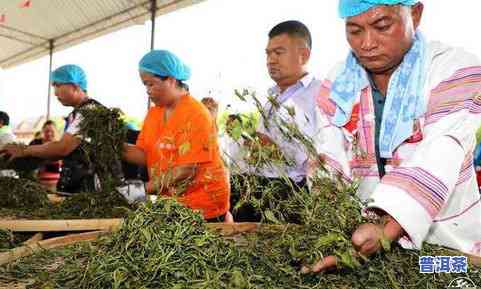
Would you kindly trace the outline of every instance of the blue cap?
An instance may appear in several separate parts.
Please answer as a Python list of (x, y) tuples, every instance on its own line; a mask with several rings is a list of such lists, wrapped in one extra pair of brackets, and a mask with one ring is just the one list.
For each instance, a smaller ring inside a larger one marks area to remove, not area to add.
[(411, 6), (417, 3), (420, 0), (339, 0), (339, 17), (344, 18), (355, 16), (363, 13), (374, 7), (384, 5), (398, 5)]
[(83, 91), (87, 91), (87, 78), (85, 73), (83, 69), (79, 66), (69, 64), (71, 65), (65, 65), (60, 67), (53, 71), (51, 75), (51, 79), (52, 83), (65, 84), (74, 84), (79, 86)]
[(150, 73), (162, 77), (172, 77), (176, 79), (181, 81), (185, 81), (189, 79), (191, 75), (191, 71), (189, 67), (180, 60), (177, 56), (170, 52), (166, 50), (153, 50), (145, 55), (139, 62), (139, 72), (145, 72)]

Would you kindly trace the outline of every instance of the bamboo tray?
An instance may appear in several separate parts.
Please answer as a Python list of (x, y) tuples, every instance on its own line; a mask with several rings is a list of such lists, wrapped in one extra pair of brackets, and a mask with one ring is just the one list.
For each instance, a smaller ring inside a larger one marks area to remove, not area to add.
[[(121, 226), (124, 220), (116, 217), (111, 219), (82, 219), (60, 220), (0, 220), (0, 229), (9, 230), (13, 232), (65, 232), (88, 231), (100, 230), (109, 232), (118, 230)], [(206, 226), (211, 229), (218, 231), (222, 236), (229, 236), (236, 235), (241, 233), (256, 232), (259, 228), (281, 230), (295, 225), (268, 225), (257, 223), (207, 223)]]
[(48, 240), (32, 240), (33, 238), (27, 241), (24, 245), (10, 250), (6, 252), (0, 253), (0, 265), (2, 265), (16, 260), (23, 257), (31, 255), (37, 252), (42, 250), (46, 250), (69, 245), (84, 241), (92, 241), (103, 235), (105, 235), (109, 232), (101, 231), (94, 231), (92, 232), (81, 233), (75, 234), (70, 234), (65, 236), (47, 239)]
[[(15, 232), (76, 232), (76, 234), (70, 234), (63, 237), (54, 238), (41, 241), (37, 240), (33, 241), (21, 247), (12, 249), (8, 252), (0, 253), (0, 265), (7, 263), (22, 257), (30, 255), (41, 249), (49, 249), (73, 244), (84, 241), (93, 241), (99, 237), (115, 231), (119, 229), (123, 223), (123, 219), (81, 219), (79, 220), (0, 220), (0, 229), (9, 230)], [(261, 229), (276, 230), (281, 231), (297, 225), (268, 225), (257, 223), (207, 223), (206, 227), (225, 237), (237, 236), (246, 233), (254, 233)], [(472, 264), (481, 268), (481, 257), (465, 254), (452, 250), (454, 255), (462, 255), (467, 256)], [(78, 232), (88, 232), (78, 234)]]
[(56, 232), (65, 231), (69, 232), (88, 231), (100, 230), (105, 231), (115, 231), (122, 225), (123, 219), (78, 219), (73, 220), (0, 220), (0, 229), (9, 230), (13, 232)]

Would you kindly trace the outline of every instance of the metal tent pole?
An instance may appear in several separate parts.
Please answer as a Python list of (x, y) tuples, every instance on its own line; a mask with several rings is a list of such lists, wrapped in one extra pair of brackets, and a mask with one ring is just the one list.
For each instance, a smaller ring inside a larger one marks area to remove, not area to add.
[[(154, 50), (155, 44), (155, 35), (156, 21), (157, 1), (158, 0), (151, 0), (151, 5), (150, 9), (151, 15), (151, 42), (150, 49), (153, 50)], [(151, 106), (151, 101), (149, 97), (148, 101), (148, 105), (147, 109), (149, 109)]]
[(51, 80), (52, 68), (53, 56), (54, 44), (54, 40), (52, 39), (50, 40), (49, 41), (49, 78), (48, 87), (47, 106), (47, 112), (46, 119), (48, 120), (50, 119), (51, 111)]

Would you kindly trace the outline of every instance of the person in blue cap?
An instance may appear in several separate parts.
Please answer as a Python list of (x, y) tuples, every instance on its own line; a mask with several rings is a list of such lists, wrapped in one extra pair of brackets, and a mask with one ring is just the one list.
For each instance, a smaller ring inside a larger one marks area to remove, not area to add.
[[(358, 197), (366, 203), (365, 214), (374, 222), (361, 225), (353, 232), (352, 242), (359, 255), (368, 256), (382, 250), (382, 241), (396, 242), (406, 249), (421, 249), (424, 242), (452, 248), (468, 254), (481, 256), (481, 202), (473, 166), (473, 152), (475, 144), (475, 133), (481, 121), (481, 67), (478, 58), (462, 49), (448, 46), (439, 42), (428, 42), (419, 29), (424, 7), (419, 0), (339, 0), (339, 13), (345, 24), (346, 37), (351, 49), (345, 61), (336, 66), (323, 82), (318, 101), (323, 143), (316, 144), (319, 157), (334, 175), (341, 175), (346, 181), (359, 180)], [(303, 267), (304, 272), (317, 272), (335, 268), (338, 263), (336, 256), (328, 256), (312, 266)]]
[(188, 87), (185, 83), (191, 76), (190, 68), (174, 54), (166, 50), (155, 50), (148, 53), (140, 60), (139, 67), (140, 77), (154, 106), (149, 109), (139, 136), (136, 145), (125, 145), (124, 159), (132, 163), (147, 166), (150, 180), (146, 185), (147, 193), (174, 197), (188, 207), (201, 212), (206, 220), (223, 221), (229, 209), (229, 199), (230, 191), (227, 173), (222, 161), (217, 141), (217, 132), (214, 121), (206, 107), (190, 95)]
[(34, 157), (51, 160), (63, 159), (63, 164), (59, 182), (57, 184), (57, 191), (70, 194), (81, 192), (91, 192), (99, 189), (95, 180), (95, 174), (87, 160), (87, 156), (79, 147), (83, 139), (78, 135), (79, 129), (79, 125), (82, 120), (82, 116), (79, 109), (100, 106), (101, 104), (87, 95), (87, 78), (83, 69), (76, 65), (65, 65), (58, 68), (52, 72), (51, 77), (55, 95), (61, 104), (65, 106), (73, 107), (73, 110), (66, 119), (65, 131), (60, 140), (49, 142), (44, 144), (25, 147), (14, 145), (7, 146), (3, 149), (3, 153), (10, 155), (10, 159), (28, 157)]

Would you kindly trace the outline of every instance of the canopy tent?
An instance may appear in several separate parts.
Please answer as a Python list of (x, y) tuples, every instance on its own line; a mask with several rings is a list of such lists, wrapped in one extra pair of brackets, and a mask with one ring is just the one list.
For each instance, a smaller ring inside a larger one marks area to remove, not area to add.
[[(88, 40), (137, 24), (142, 24), (150, 18), (152, 22), (151, 41), (151, 50), (154, 46), (155, 17), (164, 14), (204, 1), (205, 0), (47, 0), (10, 0), (2, 2), (0, 9), (0, 68), (8, 68), (37, 59), (50, 54), (50, 72), (53, 53), (70, 47)], [(50, 89), (48, 93), (47, 118), (50, 113)]]
[(90, 0), (58, 0), (40, 1), (31, 0), (30, 7), (23, 8), (19, 7), (21, 1), (9, 0), (3, 1), (0, 11), (6, 17), (0, 27), (0, 67), (7, 68), (36, 59), (49, 54), (52, 43), (55, 52), (86, 41), (135, 24), (142, 24), (151, 17), (151, 10), (153, 6), (157, 15), (165, 14), (202, 1), (202, 0)]
[[(15, 134), (17, 138), (17, 141), (25, 143), (29, 143), (35, 136), (35, 134), (42, 131), (42, 127), (46, 120), (47, 120), (45, 116), (36, 117), (25, 119), (13, 128)], [(57, 117), (53, 117), (49, 118), (56, 124), (57, 132), (62, 132), (64, 128), (65, 122), (63, 117), (58, 116)]]

